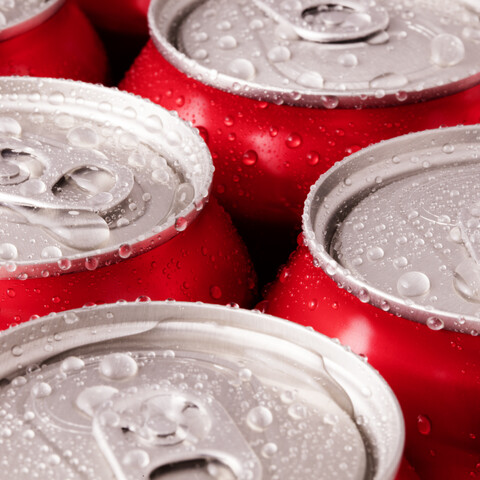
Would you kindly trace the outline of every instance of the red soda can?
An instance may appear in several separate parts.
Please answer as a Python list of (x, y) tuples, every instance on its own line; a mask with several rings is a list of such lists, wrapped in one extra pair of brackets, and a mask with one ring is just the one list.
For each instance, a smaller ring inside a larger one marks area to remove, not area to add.
[(406, 456), (421, 478), (476, 478), (480, 461), (480, 412), (477, 405), (480, 394), (480, 268), (479, 263), (480, 201), (480, 125), (433, 130), (402, 136), (365, 149), (341, 161), (320, 177), (308, 196), (303, 219), (305, 244), (299, 247), (268, 292), (264, 305), (266, 312), (310, 326), (351, 346), (354, 352), (365, 356), (390, 384), (398, 397), (404, 413), (407, 433)]
[(2, 332), (0, 404), (2, 415), (0, 456), (4, 478), (31, 479), (34, 473), (52, 480), (149, 479), (269, 480), (299, 478), (306, 480), (397, 480), (410, 478), (397, 474), (402, 456), (405, 429), (400, 408), (391, 388), (369, 364), (331, 339), (284, 320), (241, 309), (198, 304), (153, 302), (109, 305), (57, 313)]
[(266, 243), (260, 251), (262, 261), (283, 237), (270, 233), (278, 228), (288, 231), (300, 226), (302, 209), (307, 193), (320, 174), (346, 155), (378, 141), (407, 133), (445, 125), (470, 124), (480, 121), (480, 63), (478, 59), (480, 19), (473, 10), (458, 2), (340, 0), (332, 2), (257, 0), (248, 1), (214, 0), (203, 1), (154, 0), (148, 13), (152, 38), (121, 83), (122, 88), (153, 100), (197, 126), (209, 145), (216, 167), (213, 190), (239, 226), (253, 237), (252, 244)]
[(0, 75), (28, 75), (32, 76), (68, 78), (96, 83), (106, 83), (108, 79), (108, 64), (104, 48), (98, 36), (85, 16), (72, 0), (34, 0), (28, 1), (12, 0), (0, 3)]
[(0, 122), (0, 212), (2, 220), (0, 247), (0, 306), (1, 328), (55, 311), (121, 300), (174, 299), (248, 305), (254, 300), (256, 279), (245, 247), (224, 210), (213, 200), (208, 202), (213, 169), (210, 153), (198, 133), (175, 115), (152, 103), (112, 89), (79, 82), (23, 77), (5, 77), (0, 80), (1, 101)]

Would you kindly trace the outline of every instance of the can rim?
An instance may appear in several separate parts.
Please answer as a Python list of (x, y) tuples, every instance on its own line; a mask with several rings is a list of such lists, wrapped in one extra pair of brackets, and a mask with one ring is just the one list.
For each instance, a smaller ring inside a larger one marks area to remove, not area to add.
[[(382, 310), (382, 303), (387, 302), (390, 308), (388, 312), (406, 319), (426, 325), (428, 320), (433, 317), (440, 319), (443, 323), (444, 329), (460, 333), (479, 334), (480, 319), (471, 315), (461, 315), (443, 310), (432, 308), (427, 308), (413, 302), (407, 304), (400, 297), (386, 292), (351, 274), (349, 270), (343, 267), (330, 255), (329, 250), (333, 232), (328, 222), (335, 216), (325, 217), (314, 229), (314, 224), (319, 210), (325, 197), (323, 192), (319, 196), (319, 192), (323, 186), (328, 193), (337, 182), (337, 178), (347, 178), (355, 165), (365, 158), (381, 157), (384, 150), (391, 153), (392, 148), (396, 149), (394, 153), (413, 152), (417, 141), (436, 138), (439, 134), (445, 135), (451, 133), (467, 131), (480, 127), (476, 125), (433, 129), (403, 135), (371, 145), (349, 156), (338, 162), (320, 177), (311, 188), (306, 200), (302, 217), (302, 225), (304, 242), (313, 257), (315, 266), (322, 269), (340, 287), (358, 298), (366, 293), (369, 299), (368, 303)], [(318, 239), (315, 233), (321, 227), (323, 234), (322, 239)], [(459, 327), (459, 317), (466, 321)], [(330, 205), (331, 208), (339, 205)]]
[(49, 4), (33, 16), (18, 20), (8, 25), (4, 28), (0, 28), (0, 42), (19, 35), (36, 27), (44, 22), (52, 16), (62, 7), (66, 0), (50, 0)]
[[(433, 85), (426, 87), (414, 87), (410, 89), (386, 88), (381, 96), (377, 95), (372, 91), (367, 91), (359, 89), (344, 91), (322, 89), (321, 91), (304, 88), (289, 89), (266, 85), (228, 75), (211, 68), (206, 67), (183, 53), (174, 46), (170, 39), (174, 34), (174, 30), (183, 15), (188, 13), (207, 0), (171, 0), (170, 4), (174, 3), (174, 12), (162, 13), (168, 1), (162, 0), (152, 0), (148, 12), (148, 23), (151, 38), (156, 49), (165, 59), (182, 73), (199, 82), (227, 93), (259, 101), (264, 101), (280, 105), (327, 109), (351, 109), (401, 106), (444, 97), (466, 90), (480, 84), (480, 67), (474, 71), (470, 69), (463, 78), (457, 78), (439, 85)], [(159, 26), (158, 18), (163, 19)], [(404, 92), (409, 93), (405, 98)]]
[[(188, 122), (181, 119), (176, 112), (169, 111), (147, 99), (121, 90), (74, 80), (21, 76), (0, 77), (0, 98), (6, 100), (12, 95), (11, 102), (20, 108), (19, 98), (24, 97), (27, 107), (22, 108), (26, 113), (34, 110), (36, 104), (28, 101), (28, 95), (40, 93), (44, 108), (43, 112), (56, 112), (59, 106), (48, 102), (48, 98), (58, 92), (64, 92), (66, 106), (85, 118), (90, 113), (94, 112), (100, 120), (116, 118), (119, 125), (121, 121), (131, 122), (130, 127), (135, 131), (139, 131), (144, 135), (138, 137), (154, 147), (159, 147), (163, 145), (161, 138), (157, 138), (160, 131), (152, 130), (148, 123), (150, 118), (156, 118), (173, 123), (197, 148), (198, 163), (204, 167), (203, 172), (196, 176), (195, 195), (190, 204), (174, 215), (170, 215), (162, 224), (153, 226), (146, 232), (141, 232), (125, 243), (131, 248), (129, 259), (163, 244), (181, 232), (176, 227), (176, 223), (179, 218), (186, 220), (187, 227), (201, 212), (208, 201), (212, 184), (214, 168), (210, 152), (198, 131)], [(124, 243), (109, 246), (92, 251), (81, 252), (52, 259), (39, 259), (32, 261), (14, 261), (16, 268), (12, 274), (6, 267), (10, 263), (4, 260), (0, 261), (0, 278), (22, 278), (22, 273), (26, 273), (29, 278), (41, 276), (44, 269), (48, 269), (50, 274), (74, 272), (88, 270), (85, 263), (87, 259), (96, 258), (96, 268), (125, 260), (119, 256), (119, 249)], [(112, 106), (111, 111), (92, 110), (96, 106), (109, 100)], [(60, 266), (60, 260), (67, 260), (72, 263), (65, 269)], [(136, 112), (143, 112), (132, 119), (131, 114), (132, 109)], [(7, 84), (14, 84), (13, 91), (8, 91)], [(0, 113), (4, 111), (6, 103), (3, 101)], [(98, 101), (92, 100), (98, 97)]]
[[(168, 328), (167, 321), (182, 321), (203, 323), (211, 327), (226, 327), (234, 332), (259, 333), (287, 341), (321, 356), (329, 373), (348, 394), (361, 399), (353, 405), (356, 411), (386, 417), (382, 422), (368, 422), (367, 438), (362, 438), (366, 443), (374, 434), (376, 440), (390, 441), (389, 449), (382, 443), (381, 458), (375, 466), (373, 480), (394, 479), (402, 457), (405, 439), (405, 427), (400, 405), (390, 386), (378, 372), (361, 357), (331, 338), (293, 322), (256, 311), (224, 306), (186, 302), (167, 301), (163, 302), (117, 303), (84, 308), (49, 315), (20, 324), (0, 333), (4, 347), (0, 353), (0, 378), (6, 378), (19, 373), (18, 362), (24, 367), (42, 362), (79, 347), (98, 344), (105, 341), (134, 336), (137, 343), (154, 338), (153, 329)], [(365, 383), (358, 380), (363, 375), (374, 393), (367, 398), (359, 393)], [(48, 352), (44, 347), (54, 332), (61, 333), (62, 340), (54, 343)], [(74, 313), (77, 317), (76, 323), (66, 323), (64, 315)], [(19, 357), (15, 357), (11, 350), (20, 345), (24, 353)], [(386, 421), (398, 436), (392, 436), (390, 431), (384, 431)], [(95, 329), (94, 342), (91, 335), (85, 335)]]

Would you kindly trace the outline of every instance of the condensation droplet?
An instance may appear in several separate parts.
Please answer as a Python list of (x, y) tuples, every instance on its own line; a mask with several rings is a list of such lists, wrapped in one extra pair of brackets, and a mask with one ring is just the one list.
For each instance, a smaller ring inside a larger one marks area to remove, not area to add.
[(83, 147), (93, 147), (97, 146), (99, 141), (97, 133), (91, 128), (87, 127), (76, 127), (67, 134), (67, 138), (70, 144), (74, 146)]
[(303, 72), (295, 79), (298, 84), (308, 88), (312, 88), (319, 89), (323, 87), (324, 83), (324, 79), (319, 73), (315, 72)]
[(400, 295), (408, 297), (413, 297), (423, 295), (429, 291), (430, 287), (430, 281), (427, 275), (421, 272), (415, 271), (404, 273), (398, 280), (397, 285), (397, 289)]
[(465, 48), (461, 39), (454, 35), (443, 33), (433, 38), (431, 42), (431, 60), (433, 64), (444, 68), (456, 65), (464, 59), (465, 55)]
[(0, 244), (0, 258), (3, 260), (13, 260), (17, 258), (18, 254), (18, 252), (16, 246), (10, 243), (4, 243)]
[(248, 425), (252, 430), (260, 432), (266, 429), (272, 424), (273, 420), (273, 416), (271, 411), (267, 408), (263, 406), (259, 406), (253, 408), (248, 412), (246, 420)]
[(229, 63), (229, 71), (235, 76), (241, 79), (245, 80), (250, 81), (254, 79), (256, 74), (256, 69), (252, 62), (246, 59), (242, 58), (238, 58)]
[(62, 256), (62, 251), (56, 246), (48, 246), (43, 249), (41, 253), (41, 257), (47, 259), (54, 258), (58, 258)]
[(115, 353), (107, 356), (100, 362), (99, 371), (104, 377), (114, 380), (123, 380), (134, 377), (138, 371), (138, 366), (135, 360), (131, 356), (121, 353)]
[(367, 251), (367, 258), (371, 261), (377, 261), (383, 258), (384, 256), (384, 250), (380, 247), (376, 246), (376, 247), (369, 248)]
[(32, 395), (36, 398), (44, 398), (48, 396), (52, 393), (52, 388), (48, 383), (44, 382), (40, 382), (40, 383), (35, 384), (32, 389)]
[(440, 330), (444, 328), (444, 323), (440, 318), (436, 317), (429, 317), (426, 322), (427, 327), (431, 329), (432, 330), (436, 331)]
[(291, 57), (291, 53), (289, 49), (287, 47), (283, 46), (276, 46), (269, 50), (268, 54), (267, 55), (270, 60), (275, 63), (283, 62), (288, 61)]
[(62, 361), (60, 368), (62, 372), (67, 373), (81, 370), (85, 365), (84, 361), (81, 358), (73, 356), (71, 356), (66, 358), (66, 359)]
[(340, 55), (338, 59), (338, 63), (346, 67), (354, 67), (359, 64), (358, 63), (358, 59), (356, 55), (352, 53), (347, 53)]
[(388, 72), (389, 73), (384, 73), (374, 78), (368, 83), (371, 88), (386, 89), (395, 89), (400, 88), (404, 86), (408, 83), (408, 79), (405, 75)]

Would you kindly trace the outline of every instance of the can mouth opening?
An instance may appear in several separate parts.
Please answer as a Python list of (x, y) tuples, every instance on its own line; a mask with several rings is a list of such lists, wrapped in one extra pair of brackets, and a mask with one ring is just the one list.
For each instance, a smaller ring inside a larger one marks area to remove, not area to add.
[(0, 246), (0, 278), (31, 278), (94, 269), (132, 257), (167, 242), (194, 221), (208, 200), (214, 169), (209, 151), (198, 132), (176, 115), (151, 102), (121, 91), (75, 81), (22, 77), (0, 77), (2, 100), (0, 130), (0, 209), (19, 229), (36, 228), (52, 242), (42, 252), (34, 250), (23, 257), (19, 249), (5, 237)]
[(0, 42), (24, 33), (36, 27), (44, 22), (58, 11), (64, 4), (66, 0), (38, 0), (35, 2), (22, 2), (17, 0), (11, 9), (7, 8), (5, 12), (0, 11)]
[[(217, 4), (209, 8), (209, 0), (153, 0), (147, 14), (152, 41), (161, 55), (183, 73), (200, 82), (236, 95), (277, 104), (326, 109), (339, 108), (353, 109), (398, 106), (447, 96), (470, 88), (480, 83), (480, 72), (473, 60), (478, 45), (465, 6), (458, 3), (455, 11), (445, 12), (443, 18), (450, 14), (459, 19), (459, 25), (447, 27), (439, 20), (447, 3), (437, 4), (429, 17), (419, 7), (414, 13), (405, 7), (403, 16), (389, 4), (366, 2), (359, 0), (340, 0), (336, 2), (276, 2), (272, 0), (255, 0), (235, 7), (248, 9), (247, 21), (240, 14), (231, 28), (223, 31), (210, 20)], [(253, 19), (259, 24), (271, 22), (282, 32), (277, 43), (263, 44), (275, 36), (273, 27), (268, 30), (268, 40), (260, 36), (261, 28), (249, 26)], [(192, 23), (197, 29), (198, 43), (182, 33), (184, 23), (192, 31)], [(341, 22), (337, 17), (349, 13), (356, 19), (345, 23), (345, 28), (340, 28)], [(327, 16), (319, 28), (309, 19), (317, 17), (319, 12)], [(238, 32), (246, 29), (253, 42), (247, 44)], [(423, 17), (418, 25), (407, 18)], [(205, 12), (204, 18), (200, 13), (195, 17), (197, 9)], [(375, 58), (375, 62), (368, 60), (370, 56)], [(458, 26), (465, 21), (465, 28)], [(313, 58), (319, 62), (308, 62)]]
[[(435, 175), (449, 168), (475, 169), (478, 162), (478, 126), (441, 129), (409, 134), (368, 147), (342, 160), (320, 177), (312, 188), (306, 201), (303, 216), (303, 228), (305, 241), (314, 259), (315, 265), (319, 267), (341, 287), (365, 302), (396, 315), (425, 324), (433, 330), (445, 329), (473, 335), (480, 335), (480, 319), (477, 312), (477, 301), (472, 297), (477, 283), (476, 268), (466, 268), (462, 261), (457, 268), (441, 267), (441, 271), (446, 271), (446, 284), (432, 280), (441, 290), (435, 291), (437, 298), (445, 288), (456, 301), (443, 303), (453, 309), (439, 308), (425, 300), (434, 284), (415, 268), (415, 256), (411, 264), (407, 265), (407, 258), (401, 257), (398, 264), (388, 249), (372, 248), (366, 252), (355, 251), (355, 255), (364, 255), (357, 261), (358, 256), (352, 260), (344, 255), (345, 249), (354, 251), (356, 247), (344, 246), (347, 240), (342, 238), (346, 228), (359, 232), (366, 227), (363, 223), (354, 224), (352, 218), (369, 221), (366, 208), (359, 210), (365, 217), (352, 214), (371, 197), (370, 206), (376, 201), (378, 214), (384, 218), (391, 217), (392, 224), (396, 222), (405, 225), (406, 221), (388, 206), (388, 210), (382, 210), (386, 196), (378, 193), (402, 182), (410, 183), (420, 192), (418, 197), (414, 196), (408, 200), (415, 206), (419, 204), (423, 190), (418, 175), (427, 175), (426, 186), (431, 182), (433, 191), (437, 181)], [(475, 253), (468, 245), (460, 230), (469, 220), (462, 220), (463, 210), (457, 219), (432, 213), (412, 206), (412, 219), (418, 225), (417, 216), (430, 225), (440, 225), (444, 230), (449, 229), (451, 240), (462, 246), (461, 258), (469, 258), (469, 266), (476, 264)], [(380, 265), (394, 280), (398, 275), (399, 283), (381, 283)], [(372, 238), (382, 230), (388, 232), (389, 223), (364, 231)], [(418, 266), (429, 260), (433, 264), (435, 248), (444, 248), (434, 244), (435, 237), (431, 240), (432, 256), (420, 261)], [(354, 267), (363, 263), (363, 256), (371, 262), (360, 271)], [(461, 301), (468, 302), (466, 311), (455, 310), (454, 305), (462, 305)], [(407, 235), (403, 238), (397, 237), (396, 244), (407, 244), (407, 238), (415, 238)], [(416, 275), (415, 286), (408, 285), (408, 280)], [(445, 255), (451, 254), (454, 262), (457, 257), (447, 248)], [(407, 278), (398, 272), (408, 272)], [(386, 236), (395, 237), (393, 231)], [(424, 246), (425, 242), (421, 239), (419, 245)], [(456, 170), (449, 173), (454, 178)], [(428, 231), (425, 238), (433, 236)]]
[[(323, 403), (324, 368), (352, 400), (354, 417), (346, 423), (358, 431), (368, 457), (365, 468), (369, 479), (394, 479), (403, 452), (404, 428), (400, 407), (389, 386), (365, 361), (329, 338), (288, 321), (250, 311), (225, 307), (177, 302), (138, 303), (106, 305), (60, 313), (24, 323), (5, 332), (2, 337), (6, 348), (0, 354), (1, 366), (0, 378), (13, 379), (19, 375), (28, 375), (30, 365), (41, 365), (46, 383), (59, 365), (70, 374), (83, 359), (88, 372), (100, 372), (104, 380), (117, 372), (115, 365), (130, 366), (128, 379), (121, 375), (121, 383), (111, 383), (119, 390), (114, 394), (110, 386), (108, 400), (95, 412), (92, 434), (110, 463), (128, 471), (130, 465), (123, 462), (122, 452), (131, 451), (133, 438), (141, 437), (143, 448), (150, 454), (151, 464), (141, 466), (147, 478), (169, 478), (169, 474), (182, 474), (191, 467), (208, 470), (209, 465), (229, 478), (241, 478), (246, 458), (259, 463), (261, 456), (254, 440), (266, 430), (265, 437), (277, 443), (279, 453), (289, 448), (276, 422), (260, 416), (264, 409), (247, 412), (259, 399), (237, 411), (230, 403), (222, 407), (222, 379), (225, 372), (225, 389), (237, 398), (244, 387), (253, 394), (260, 388), (262, 399), (271, 390), (279, 400), (277, 414), (280, 423), (282, 409), (289, 412), (285, 419), (303, 419), (301, 406), (305, 400), (306, 409), (322, 424), (322, 413), (333, 411), (337, 414), (323, 418), (328, 432), (338, 422), (344, 422), (336, 405), (332, 411), (329, 403)], [(38, 395), (39, 408), (59, 426), (68, 418), (69, 431), (87, 433), (85, 417), (77, 418), (78, 426), (66, 408), (53, 412), (52, 405), (43, 403), (45, 397)], [(162, 445), (172, 445), (188, 435), (188, 424), (199, 440), (196, 451), (181, 455), (181, 445), (163, 452), (157, 449)], [(83, 388), (65, 375), (65, 381), (78, 393), (76, 404), (92, 416)], [(210, 374), (199, 379), (192, 369), (193, 385), (187, 377), (189, 358), (195, 364), (208, 366)], [(170, 433), (174, 426), (158, 415), (165, 411), (168, 419), (183, 418), (176, 436), (157, 436)], [(176, 381), (162, 382), (164, 370), (174, 372)], [(210, 391), (207, 383), (212, 377), (215, 395), (209, 399), (201, 394)], [(50, 351), (44, 347), (55, 333), (57, 340)], [(261, 468), (249, 466), (255, 478), (261, 478)], [(217, 435), (229, 437), (228, 444), (218, 443)], [(201, 381), (205, 383), (200, 391), (192, 388)], [(93, 376), (90, 383), (98, 388), (98, 378)], [(137, 359), (139, 376), (131, 367)], [(159, 369), (155, 359), (163, 363), (165, 369)], [(156, 382), (146, 373), (155, 372)], [(230, 427), (221, 430), (216, 422)], [(180, 365), (186, 365), (182, 379)], [(237, 381), (240, 391), (232, 391)], [(78, 370), (84, 380), (89, 376)], [(115, 416), (119, 421), (109, 422)]]

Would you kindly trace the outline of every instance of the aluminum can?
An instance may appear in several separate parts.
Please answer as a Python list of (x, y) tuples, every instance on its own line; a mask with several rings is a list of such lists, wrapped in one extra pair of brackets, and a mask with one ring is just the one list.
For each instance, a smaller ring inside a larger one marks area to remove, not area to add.
[(0, 75), (25, 75), (43, 77), (67, 78), (95, 83), (106, 83), (109, 75), (107, 57), (102, 43), (90, 23), (72, 0), (52, 0), (48, 1), (36, 0), (25, 1), (19, 0), (3, 1), (0, 6)]
[(174, 299), (248, 305), (253, 301), (256, 280), (246, 248), (224, 210), (213, 200), (208, 203), (213, 167), (209, 151), (196, 131), (175, 115), (152, 103), (116, 90), (79, 82), (27, 77), (5, 77), (0, 79), (1, 104), (0, 117), (0, 199), (2, 223), (0, 246), (0, 309), (1, 327), (49, 313), (92, 304), (150, 298), (155, 300)]
[(478, 475), (480, 444), (480, 416), (478, 405), (480, 394), (480, 311), (478, 307), (480, 270), (478, 265), (479, 187), (480, 127), (476, 125), (432, 130), (403, 136), (372, 146), (346, 158), (320, 177), (306, 201), (303, 220), (305, 245), (299, 247), (268, 293), (263, 307), (267, 312), (310, 326), (351, 346), (356, 353), (366, 356), (390, 384), (398, 397), (404, 413), (407, 433), (406, 456), (421, 478), (472, 478)]
[(122, 88), (151, 99), (169, 109), (173, 109), (200, 129), (211, 150), (215, 165), (214, 192), (240, 227), (252, 236), (254, 245), (264, 238), (269, 246), (259, 253), (263, 258), (283, 236), (273, 232), (300, 227), (302, 210), (307, 193), (320, 174), (346, 155), (378, 141), (414, 131), (449, 125), (478, 123), (480, 102), (479, 17), (469, 3), (423, 0), (414, 2), (406, 0), (365, 1), (343, 0), (325, 2), (258, 0), (243, 1), (211, 0), (200, 2), (185, 0), (153, 0), (149, 13), (151, 40), (120, 84)]
[(5, 478), (30, 479), (34, 473), (49, 479), (121, 479), (158, 478), (245, 480), (292, 478), (297, 475), (305, 479), (394, 479), (402, 457), (404, 429), (400, 407), (388, 384), (365, 361), (329, 338), (284, 320), (241, 309), (199, 304), (153, 302), (107, 305), (65, 312), (38, 319), (2, 332), (0, 406), (3, 413), (0, 457)]

